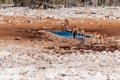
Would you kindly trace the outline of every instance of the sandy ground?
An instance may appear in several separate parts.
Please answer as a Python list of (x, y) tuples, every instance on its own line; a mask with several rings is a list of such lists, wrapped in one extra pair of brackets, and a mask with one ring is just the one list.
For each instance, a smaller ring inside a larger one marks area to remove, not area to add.
[[(0, 28), (7, 29), (8, 29), (8, 33), (10, 30), (11, 29), (18, 29), (16, 28), (21, 29), (61, 29), (61, 26), (64, 20), (62, 19), (50, 19), (52, 18), (44, 19), (36, 19), (32, 18), (20, 17), (14, 17), (2, 16), (1, 14), (1, 19), (4, 19), (2, 20), (1, 21)], [(110, 36), (119, 36), (120, 34), (120, 25), (119, 27), (120, 23), (120, 22), (119, 18), (118, 20), (102, 19), (98, 19), (84, 18), (70, 18), (68, 19), (69, 21), (69, 29), (72, 29), (72, 27), (77, 26), (78, 26), (79, 29), (84, 29), (85, 31), (92, 32), (99, 32), (107, 34)]]
[(120, 32), (120, 20), (118, 19), (106, 19), (100, 18), (102, 19), (94, 18), (68, 18), (69, 22), (69, 29), (72, 29), (73, 26), (77, 26), (80, 28), (78, 29), (83, 29), (88, 32), (100, 32), (106, 34), (110, 37), (114, 37), (113, 39), (119, 42), (117, 42), (118, 47), (116, 49), (115, 46), (111, 46), (110, 49), (106, 50), (108, 48), (98, 51), (87, 48), (85, 49), (87, 50), (79, 49), (77, 45), (81, 42), (80, 41), (76, 39), (70, 39), (61, 37), (50, 33), (51, 32), (46, 32), (46, 30), (53, 29), (61, 29), (61, 26), (64, 20), (64, 19), (47, 18), (41, 19), (28, 17), (18, 16), (6, 16), (2, 14), (3, 15), (0, 15), (0, 66), (1, 64), (0, 71), (0, 79), (3, 80), (56, 80), (119, 80), (120, 78), (120, 46), (120, 41), (119, 43), (120, 37), (119, 38)]
[[(0, 79), (5, 80), (50, 80), (119, 80), (120, 78), (120, 53), (118, 50), (112, 52), (110, 51), (106, 52), (106, 51), (97, 52), (99, 51), (86, 50), (84, 51), (72, 49), (73, 50), (65, 50), (61, 48), (55, 48), (55, 45), (59, 45), (53, 42), (49, 41), (49, 39), (45, 41), (43, 40), (39, 41), (35, 39), (34, 41), (29, 40), (25, 40), (21, 39), (23, 40), (0, 40), (0, 66), (1, 64), (0, 71)], [(64, 44), (66, 43), (65, 41)]]

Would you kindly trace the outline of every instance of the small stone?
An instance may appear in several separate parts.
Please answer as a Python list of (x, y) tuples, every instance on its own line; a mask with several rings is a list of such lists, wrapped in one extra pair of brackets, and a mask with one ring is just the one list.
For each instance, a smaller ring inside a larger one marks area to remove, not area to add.
[(8, 21), (9, 24), (13, 23), (11, 22), (13, 21)]
[(21, 37), (15, 37), (15, 40), (21, 40)]
[(67, 76), (66, 74), (61, 74), (62, 77)]
[(28, 20), (28, 23), (33, 24), (33, 21)]

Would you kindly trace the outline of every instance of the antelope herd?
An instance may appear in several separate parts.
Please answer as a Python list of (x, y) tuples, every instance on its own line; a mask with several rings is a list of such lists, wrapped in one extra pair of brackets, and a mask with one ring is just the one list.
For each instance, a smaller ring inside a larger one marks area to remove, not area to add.
[[(99, 44), (103, 46), (110, 45), (111, 42), (114, 42), (115, 40), (113, 40), (112, 38), (108, 38), (107, 34), (104, 34), (99, 32), (91, 32), (91, 33), (85, 32), (85, 30), (82, 29), (79, 31), (80, 27), (76, 26), (73, 27), (73, 29), (72, 29), (72, 34), (74, 39), (76, 34), (80, 32), (80, 34), (85, 37), (82, 38), (82, 42), (85, 42), (86, 39), (86, 35), (92, 34), (90, 36), (91, 36), (90, 38), (89, 41), (91, 45), (94, 45), (95, 44), (99, 45)], [(66, 18), (62, 24), (62, 30), (68, 30), (69, 21)], [(114, 45), (115, 43), (113, 43)], [(83, 44), (84, 45), (84, 43)], [(84, 41), (83, 40), (84, 40)], [(81, 42), (80, 42), (81, 43)]]

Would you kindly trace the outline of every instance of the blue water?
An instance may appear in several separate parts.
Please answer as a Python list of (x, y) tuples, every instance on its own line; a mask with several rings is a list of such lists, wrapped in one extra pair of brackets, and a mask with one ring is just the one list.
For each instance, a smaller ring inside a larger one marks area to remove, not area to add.
[[(72, 32), (70, 31), (51, 31), (52, 33), (66, 38), (72, 38), (73, 36), (72, 37)], [(83, 38), (84, 36), (78, 33), (75, 37), (78, 38)], [(89, 36), (88, 35), (88, 37), (89, 37)]]

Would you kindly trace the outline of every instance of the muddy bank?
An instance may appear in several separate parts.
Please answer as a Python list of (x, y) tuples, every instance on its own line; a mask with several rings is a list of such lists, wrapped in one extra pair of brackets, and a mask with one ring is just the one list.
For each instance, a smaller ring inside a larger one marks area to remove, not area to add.
[[(50, 50), (54, 50), (57, 53), (63, 54), (67, 52), (68, 54), (70, 50), (71, 54), (72, 52), (72, 51), (76, 50), (81, 51), (87, 50), (102, 51), (111, 51), (120, 50), (119, 38), (113, 37), (106, 37), (106, 44), (96, 43), (92, 43), (91, 45), (91, 42), (92, 38), (88, 38), (86, 37), (84, 41), (84, 48), (83, 46), (82, 48), (83, 44), (82, 46), (81, 43), (82, 39), (73, 39), (72, 35), (70, 38), (66, 38), (52, 33), (50, 31), (38, 29), (14, 29), (10, 28), (12, 29), (4, 29), (0, 30), (0, 35), (2, 40), (10, 40), (17, 41), (21, 41), (25, 42), (23, 41), (28, 40), (32, 42), (37, 41), (39, 43), (43, 42), (43, 44), (40, 45), (48, 44), (46, 45), (47, 46), (43, 48)], [(63, 50), (62, 52), (60, 51)], [(92, 34), (91, 36), (93, 36)]]
[(68, 18), (69, 22), (69, 29), (70, 29), (74, 26), (78, 26), (80, 30), (81, 29), (85, 29), (86, 31), (93, 32), (99, 32), (107, 34), (110, 36), (119, 36), (120, 34), (119, 29), (120, 31), (120, 16), (119, 11), (120, 13), (120, 7), (85, 7), (69, 8), (65, 8), (49, 10), (33, 10), (26, 7), (13, 7), (15, 8), (10, 8), (0, 9), (0, 28), (16, 28), (31, 29), (29, 28), (36, 29), (61, 29), (61, 25), (62, 25), (64, 19), (67, 18)]
[[(0, 21), (0, 27), (1, 31), (3, 29), (8, 29), (8, 33), (9, 31), (9, 29), (42, 29), (46, 30), (51, 29), (60, 29), (62, 28), (62, 24), (64, 20), (65, 19), (60, 20), (62, 19), (50, 19), (52, 18), (42, 19), (29, 18), (23, 17), (13, 17), (5, 16), (1, 16), (2, 19), (4, 19)], [(109, 36), (119, 36), (120, 34), (120, 25), (119, 27), (120, 23), (120, 20), (116, 20), (102, 19), (98, 19), (82, 18), (68, 18), (69, 23), (68, 28), (71, 29), (75, 26), (79, 26), (78, 27), (80, 30), (83, 29), (88, 32), (100, 32), (108, 35)]]

